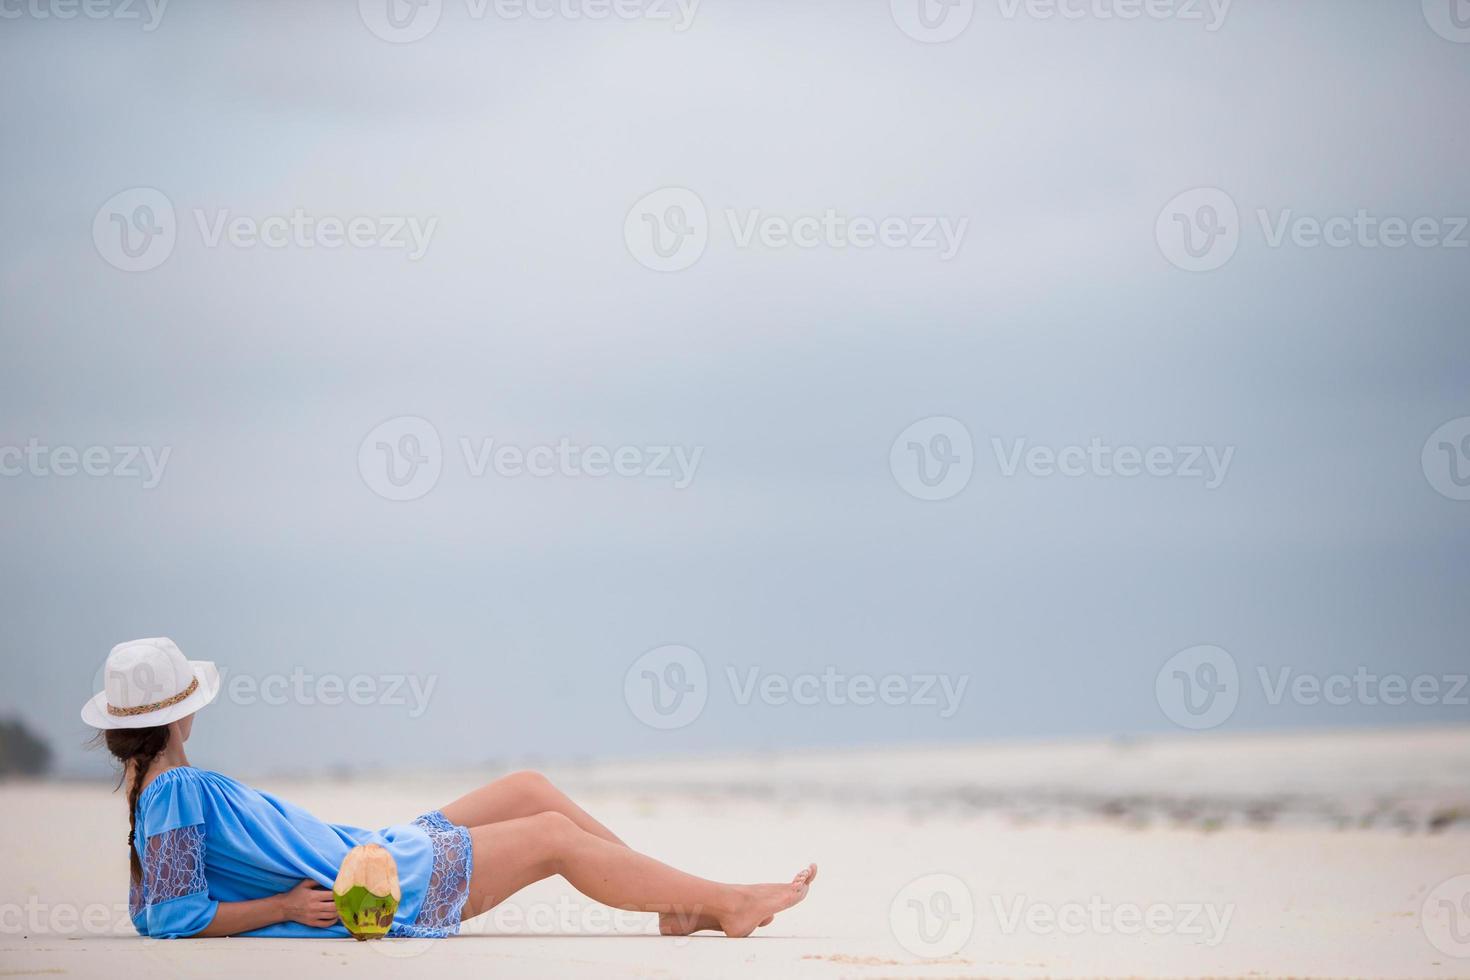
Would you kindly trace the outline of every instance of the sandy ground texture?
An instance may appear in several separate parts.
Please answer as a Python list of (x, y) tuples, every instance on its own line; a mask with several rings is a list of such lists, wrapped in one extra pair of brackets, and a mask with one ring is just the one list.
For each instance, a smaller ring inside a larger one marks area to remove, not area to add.
[[(810, 899), (749, 940), (659, 938), (652, 916), (607, 909), (583, 899), (560, 880), (543, 882), (466, 925), (464, 937), (444, 941), (252, 940), (149, 941), (134, 935), (126, 919), (126, 827), (121, 800), (102, 784), (0, 784), (5, 874), (0, 875), (0, 977), (394, 976), (620, 977), (1311, 976), (1468, 977), (1470, 966), (1470, 729), (1428, 731), (832, 752), (551, 769), (551, 774), (634, 846), (702, 875), (733, 880), (781, 880), (812, 859), (822, 866)], [(365, 780), (254, 779), (331, 820), (371, 825), (405, 821), (496, 775), (490, 772)]]

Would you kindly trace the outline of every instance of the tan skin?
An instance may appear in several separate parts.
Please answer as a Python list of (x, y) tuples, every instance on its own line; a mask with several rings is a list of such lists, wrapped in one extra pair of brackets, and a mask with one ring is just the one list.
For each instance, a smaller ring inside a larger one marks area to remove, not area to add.
[[(449, 822), (468, 827), (475, 857), (463, 919), (484, 913), (529, 884), (559, 874), (586, 896), (619, 909), (657, 913), (663, 935), (686, 935), (704, 929), (740, 938), (771, 922), (775, 914), (802, 901), (817, 872), (814, 864), (802, 870), (787, 884), (729, 885), (688, 875), (635, 851), (538, 773), (521, 771), (484, 785), (441, 808)], [(334, 926), (338, 919), (331, 891), (308, 879), (286, 892), (257, 900), (220, 903), (214, 919), (197, 937), (231, 936), (288, 920), (316, 927)], [(169, 724), (169, 740), (144, 777), (144, 786), (169, 769), (190, 765), (183, 747), (192, 730), (193, 715)], [(129, 788), (135, 775), (131, 770), (124, 777)]]

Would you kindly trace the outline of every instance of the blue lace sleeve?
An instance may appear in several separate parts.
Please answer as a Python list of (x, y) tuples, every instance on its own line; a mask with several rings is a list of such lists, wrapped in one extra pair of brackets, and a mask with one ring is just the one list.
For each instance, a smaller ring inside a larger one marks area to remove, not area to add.
[(138, 930), (154, 938), (174, 938), (193, 935), (208, 926), (217, 911), (218, 903), (209, 898), (205, 870), (205, 831), (201, 824), (173, 828), (149, 837), (143, 849), (143, 879), (130, 898), (130, 906), (139, 908), (142, 914), (134, 914), (135, 925), (141, 917), (145, 928)]

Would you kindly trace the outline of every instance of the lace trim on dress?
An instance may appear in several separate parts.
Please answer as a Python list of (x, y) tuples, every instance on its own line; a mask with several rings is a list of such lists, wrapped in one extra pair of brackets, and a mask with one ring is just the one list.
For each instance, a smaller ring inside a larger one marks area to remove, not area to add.
[(204, 826), (195, 825), (171, 829), (148, 838), (144, 851), (142, 897), (149, 906), (207, 890), (205, 871), (205, 839)]
[(205, 835), (202, 824), (168, 830), (149, 838), (146, 843), (142, 860), (143, 872), (141, 881), (129, 881), (128, 905), (130, 917), (136, 922), (145, 917), (148, 906), (208, 890), (204, 871)]
[(130, 876), (129, 886), (128, 905), (130, 918), (136, 921), (144, 915), (145, 907), (142, 881), (133, 881)]
[(426, 832), (433, 846), (433, 867), (423, 902), (413, 924), (393, 924), (391, 934), (417, 938), (440, 938), (455, 935), (458, 931), (472, 871), (472, 846), (467, 828), (450, 823), (440, 811), (433, 811), (417, 818), (412, 822)]

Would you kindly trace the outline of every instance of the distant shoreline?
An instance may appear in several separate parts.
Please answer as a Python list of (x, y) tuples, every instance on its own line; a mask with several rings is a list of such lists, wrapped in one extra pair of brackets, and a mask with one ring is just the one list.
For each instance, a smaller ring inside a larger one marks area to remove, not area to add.
[[(492, 762), (485, 767), (397, 772), (327, 767), (317, 772), (275, 771), (242, 776), (286, 791), (303, 783), (361, 786), (470, 785), (519, 768), (544, 768), (582, 792), (714, 801), (747, 801), (903, 810), (911, 819), (995, 817), (1020, 825), (1096, 821), (1138, 829), (1156, 826), (1209, 831), (1229, 828), (1309, 827), (1419, 833), (1470, 832), (1470, 725), (1366, 730), (1269, 732), (1068, 740), (1007, 740), (966, 744), (914, 745), (632, 759)], [(38, 781), (92, 786), (114, 777), (70, 774)]]

